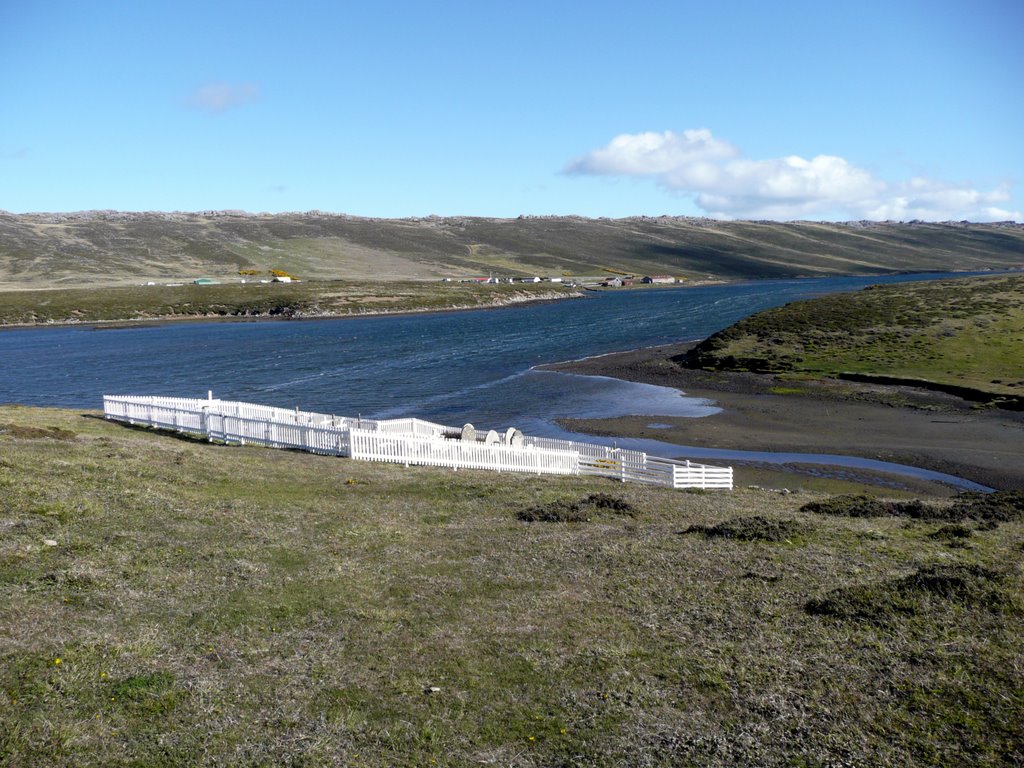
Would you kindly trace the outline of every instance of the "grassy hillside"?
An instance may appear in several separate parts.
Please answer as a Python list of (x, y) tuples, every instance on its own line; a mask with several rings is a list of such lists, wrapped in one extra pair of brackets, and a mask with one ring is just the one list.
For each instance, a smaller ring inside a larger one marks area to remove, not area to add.
[(0, 295), (0, 325), (21, 324), (219, 317), (302, 317), (354, 315), (378, 312), (408, 312), (454, 308), (478, 308), (522, 301), (571, 296), (575, 291), (557, 284), (491, 284), (403, 282), (344, 282), (303, 283), (154, 286), (134, 286), (15, 291)]
[(0, 289), (66, 286), (79, 283), (113, 285), (151, 279), (159, 281), (236, 276), (239, 269), (281, 269), (307, 278), (426, 279), (465, 274), (552, 275), (599, 275), (608, 270), (636, 273), (666, 273), (693, 278), (743, 278), (939, 270), (971, 270), (1024, 266), (1024, 225), (723, 222), (683, 217), (638, 217), (614, 220), (571, 217), (372, 219), (330, 214), (158, 213), (91, 212), (75, 214), (0, 214)]
[[(0, 764), (37, 766), (220, 765), (472, 766), (773, 765), (1006, 765), (1024, 761), (1024, 625), (1021, 506), (989, 506), (965, 520), (947, 505), (804, 504), (820, 497), (753, 490), (699, 494), (621, 485), (595, 479), (545, 478), (379, 465), (267, 449), (222, 447), (116, 425), (73, 412), (0, 407)], [(542, 522), (571, 514), (578, 522)]]
[(860, 291), (793, 303), (753, 315), (708, 338), (683, 358), (688, 365), (715, 369), (834, 376), (846, 374), (882, 375), (977, 391), (981, 396), (1019, 400), (1024, 394), (1024, 275), (1013, 275), (869, 287)]

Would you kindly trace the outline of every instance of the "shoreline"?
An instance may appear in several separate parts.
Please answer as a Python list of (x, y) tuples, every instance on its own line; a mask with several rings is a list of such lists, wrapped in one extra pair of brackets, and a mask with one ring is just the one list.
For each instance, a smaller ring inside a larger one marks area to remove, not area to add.
[[(798, 275), (789, 277), (731, 278), (696, 280), (670, 285), (651, 285), (610, 288), (586, 285), (577, 287), (573, 292), (551, 292), (535, 297), (522, 295), (487, 304), (456, 304), (440, 307), (417, 307), (390, 309), (379, 309), (344, 313), (327, 311), (313, 314), (247, 315), (198, 314), (194, 315), (156, 315), (148, 317), (88, 320), (68, 319), (64, 320), (21, 323), (0, 323), (0, 331), (74, 327), (104, 329), (150, 327), (193, 322), (251, 322), (324, 320), (369, 317), (415, 315), (429, 313), (454, 312), (504, 308), (524, 304), (539, 304), (559, 302), (568, 299), (586, 298), (588, 294), (601, 294), (609, 292), (637, 292), (690, 289), (712, 286), (758, 282), (822, 279), (816, 275)], [(940, 273), (925, 273), (913, 271), (894, 271), (876, 275), (852, 273), (841, 277), (876, 277), (880, 279), (901, 275), (938, 274), (959, 276), (1011, 274), (1024, 271), (1020, 268), (982, 271), (956, 270)], [(26, 292), (67, 289), (63, 288), (44, 287), (22, 289)], [(137, 287), (135, 283), (105, 287), (118, 288)], [(591, 359), (565, 361), (567, 365)], [(0, 289), (0, 294), (8, 292)]]
[(610, 437), (634, 437), (708, 448), (785, 453), (839, 454), (903, 464), (953, 475), (999, 490), (1024, 489), (1024, 413), (981, 409), (954, 396), (903, 386), (841, 381), (793, 381), (762, 374), (714, 372), (684, 368), (672, 360), (697, 342), (650, 347), (540, 366), (540, 369), (601, 376), (673, 388), (688, 396), (708, 400), (722, 411), (698, 419), (651, 414), (600, 419), (563, 419), (560, 425), (575, 432)]
[[(144, 317), (88, 320), (66, 319), (55, 321), (0, 323), (0, 331), (33, 329), (78, 327), (100, 329), (150, 327), (193, 322), (266, 322), (270, 321), (348, 319), (368, 317), (415, 315), (427, 313), (454, 312), (504, 308), (521, 304), (543, 304), (613, 292), (656, 292), (758, 282), (763, 282), (823, 279), (821, 275), (797, 275), (786, 277), (699, 279), (671, 285), (647, 285), (616, 288), (606, 288), (590, 285), (577, 286), (572, 292), (552, 291), (537, 296), (521, 295), (486, 304), (456, 304), (441, 306), (376, 309), (346, 313), (328, 311), (311, 314), (232, 314), (156, 315)], [(912, 275), (947, 275), (956, 276), (1012, 274), (1018, 272), (1024, 272), (1023, 268), (979, 271), (959, 270), (937, 273), (898, 270), (874, 275), (855, 273), (833, 277), (857, 277), (885, 279), (890, 277)], [(0, 290), (0, 294), (72, 290), (66, 287), (45, 286), (28, 288)], [(119, 289), (139, 287), (136, 282), (101, 287)], [(319, 281), (312, 281), (304, 285), (312, 285)], [(101, 286), (93, 286), (97, 291)]]
[(481, 305), (454, 305), (442, 307), (425, 307), (388, 310), (384, 309), (342, 313), (329, 312), (312, 314), (282, 315), (261, 314), (257, 315), (165, 315), (142, 318), (133, 318), (109, 320), (92, 320), (26, 323), (0, 323), (0, 332), (11, 330), (36, 330), (66, 328), (78, 328), (94, 330), (111, 330), (131, 328), (158, 327), (191, 323), (252, 323), (275, 322), (299, 322), (323, 320), (350, 320), (385, 316), (394, 317), (451, 312), (465, 312), (477, 310), (495, 310), (518, 306), (554, 303), (563, 301), (587, 298), (585, 291), (575, 293), (546, 294), (535, 297), (517, 297)]

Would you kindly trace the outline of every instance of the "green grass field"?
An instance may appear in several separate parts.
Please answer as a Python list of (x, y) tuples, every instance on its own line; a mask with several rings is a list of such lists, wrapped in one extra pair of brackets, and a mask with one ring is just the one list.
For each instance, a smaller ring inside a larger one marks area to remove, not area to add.
[(0, 325), (81, 322), (100, 322), (198, 318), (295, 317), (342, 316), (384, 312), (410, 312), (459, 308), (481, 308), (522, 300), (571, 296), (574, 291), (558, 284), (490, 284), (398, 281), (392, 282), (331, 281), (327, 282), (261, 284), (257, 283), (208, 285), (110, 287), (0, 292)]
[(1024, 275), (1010, 275), (870, 287), (861, 291), (793, 303), (749, 317), (702, 342), (687, 358), (691, 365), (722, 370), (745, 370), (815, 376), (835, 376), (843, 374), (875, 374), (967, 388), (998, 398), (1024, 396)]
[[(1024, 522), (929, 519), (801, 511), (819, 494), (763, 492), (688, 493), (601, 481), (387, 466), (269, 449), (225, 447), (105, 422), (91, 413), (0, 407), (0, 764), (42, 766), (277, 765), (409, 766), (1006, 765), (1024, 761)], [(578, 522), (543, 522), (573, 509)], [(582, 503), (593, 494), (605, 494), (616, 503)]]

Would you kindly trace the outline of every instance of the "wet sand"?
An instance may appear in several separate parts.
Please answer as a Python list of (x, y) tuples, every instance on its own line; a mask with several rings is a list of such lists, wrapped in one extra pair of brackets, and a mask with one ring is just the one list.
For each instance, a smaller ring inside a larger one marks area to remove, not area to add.
[(958, 476), (997, 489), (1024, 489), (1024, 413), (978, 407), (957, 397), (908, 387), (840, 382), (796, 382), (769, 375), (712, 372), (686, 369), (671, 360), (692, 345), (679, 344), (601, 356), (543, 367), (553, 370), (610, 377), (675, 388), (691, 397), (707, 398), (723, 410), (704, 419), (649, 415), (601, 419), (573, 419), (560, 422), (574, 431), (598, 435), (650, 438), (683, 445), (740, 450), (850, 455), (910, 465)]

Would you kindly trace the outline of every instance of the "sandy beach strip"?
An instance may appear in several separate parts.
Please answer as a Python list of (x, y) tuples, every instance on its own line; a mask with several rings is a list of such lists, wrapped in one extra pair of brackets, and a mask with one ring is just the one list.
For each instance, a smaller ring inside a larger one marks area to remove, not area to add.
[(720, 413), (697, 419), (650, 414), (604, 419), (564, 419), (562, 425), (575, 431), (598, 435), (650, 438), (682, 445), (736, 450), (848, 455), (905, 464), (958, 476), (999, 490), (1024, 489), (1024, 413), (981, 408), (953, 396), (906, 387), (833, 381), (791, 381), (769, 375), (713, 372), (687, 369), (672, 360), (693, 344), (678, 344), (605, 355), (541, 367), (548, 369), (587, 375), (598, 375), (678, 389), (689, 397), (706, 398), (723, 409)]

